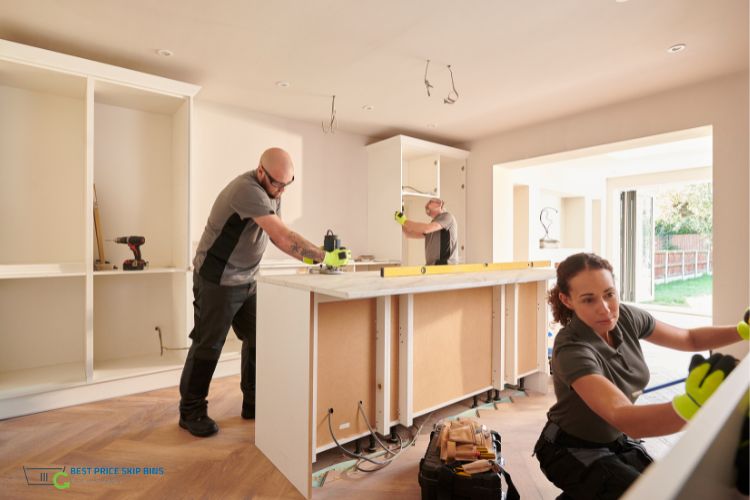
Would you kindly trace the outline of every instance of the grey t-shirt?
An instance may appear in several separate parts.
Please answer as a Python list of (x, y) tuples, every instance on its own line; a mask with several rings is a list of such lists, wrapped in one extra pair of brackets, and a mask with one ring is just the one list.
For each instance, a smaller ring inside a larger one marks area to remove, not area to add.
[(196, 272), (205, 279), (211, 282), (228, 286), (245, 285), (253, 281), (269, 239), (267, 234), (255, 222), (254, 217), (275, 214), (280, 216), (281, 200), (271, 198), (257, 179), (255, 171), (249, 171), (232, 180), (220, 193), (215, 201), (210, 213), (193, 262)]
[(455, 218), (449, 212), (442, 212), (435, 217), (431, 222), (437, 222), (442, 228), (442, 229), (425, 235), (425, 257), (427, 265), (458, 264), (457, 229), (457, 224)]
[(555, 423), (565, 432), (578, 438), (599, 443), (606, 443), (617, 439), (622, 433), (593, 412), (571, 387), (572, 382), (585, 375), (599, 374), (611, 381), (634, 403), (632, 393), (643, 389), (651, 377), (644, 359), (639, 340), (648, 337), (655, 327), (655, 320), (648, 312), (620, 303), (618, 323), (610, 333), (616, 347), (611, 347), (575, 315), (567, 326), (560, 330), (555, 339), (551, 363), (555, 393), (558, 401), (548, 411), (548, 419)]

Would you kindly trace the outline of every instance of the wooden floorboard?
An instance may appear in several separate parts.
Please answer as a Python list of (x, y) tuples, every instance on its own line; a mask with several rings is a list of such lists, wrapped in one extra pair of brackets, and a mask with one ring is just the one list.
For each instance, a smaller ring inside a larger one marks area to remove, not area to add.
[(289, 482), (254, 445), (254, 422), (244, 420), (239, 416), (242, 398), (239, 386), (239, 376), (213, 380), (211, 389), (209, 412), (222, 428), (217, 435), (205, 439), (195, 438), (177, 425), (179, 395), (176, 387), (0, 421), (0, 498), (59, 498), (62, 493), (51, 486), (28, 486), (23, 467), (66, 466), (68, 472), (73, 467), (110, 467), (148, 467), (163, 468), (163, 475), (114, 475), (92, 474), (70, 476), (71, 487), (63, 492), (67, 498), (215, 498), (238, 499), (243, 498), (296, 499), (303, 498)]
[[(61, 492), (50, 486), (28, 486), (23, 467), (92, 467), (154, 467), (163, 469), (162, 475), (127, 475), (79, 474), (71, 477), (71, 486), (63, 494), (68, 498), (145, 498), (298, 499), (303, 498), (292, 485), (254, 445), (254, 422), (244, 420), (239, 416), (242, 399), (238, 376), (213, 380), (208, 411), (222, 429), (217, 435), (204, 439), (196, 438), (177, 426), (179, 394), (176, 387), (0, 421), (0, 498), (60, 498)], [(479, 410), (479, 420), (501, 433), (506, 466), (524, 499), (553, 499), (560, 493), (541, 473), (536, 458), (531, 456), (533, 446), (546, 419), (546, 411), (555, 399), (551, 392), (547, 395), (531, 394), (526, 397), (513, 397), (513, 403), (499, 403), (496, 409)], [(369, 474), (355, 471), (331, 472), (322, 487), (313, 489), (313, 499), (400, 500), (419, 498), (418, 464), (426, 448), (432, 424), (440, 418), (470, 410), (468, 400), (415, 420), (417, 424), (427, 421), (413, 447), (407, 448), (399, 458), (383, 470)], [(316, 471), (347, 459), (337, 450), (333, 449), (320, 454), (314, 467)], [(405, 437), (416, 430), (400, 428), (399, 433)], [(671, 442), (658, 441), (657, 445), (667, 449)]]

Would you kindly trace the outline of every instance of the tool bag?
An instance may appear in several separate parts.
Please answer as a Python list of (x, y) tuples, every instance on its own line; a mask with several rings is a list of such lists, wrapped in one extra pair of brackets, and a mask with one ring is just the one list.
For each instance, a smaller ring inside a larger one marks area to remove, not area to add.
[[(452, 421), (444, 421), (437, 423), (430, 435), (430, 441), (424, 458), (420, 460), (419, 479), (422, 500), (516, 500), (520, 498), (509, 473), (505, 471), (501, 451), (501, 438), (499, 433), (489, 430), (472, 419), (462, 418)], [(502, 482), (506, 483), (504, 492)]]

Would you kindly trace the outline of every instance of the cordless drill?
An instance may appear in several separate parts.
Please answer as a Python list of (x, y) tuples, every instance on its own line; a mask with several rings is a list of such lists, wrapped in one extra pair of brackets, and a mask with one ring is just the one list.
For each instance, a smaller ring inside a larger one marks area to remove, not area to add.
[(126, 244), (134, 254), (134, 259), (126, 259), (123, 263), (123, 270), (143, 270), (148, 264), (148, 262), (142, 259), (140, 248), (145, 242), (145, 237), (141, 236), (126, 236), (122, 237), (118, 237), (112, 240), (117, 243)]

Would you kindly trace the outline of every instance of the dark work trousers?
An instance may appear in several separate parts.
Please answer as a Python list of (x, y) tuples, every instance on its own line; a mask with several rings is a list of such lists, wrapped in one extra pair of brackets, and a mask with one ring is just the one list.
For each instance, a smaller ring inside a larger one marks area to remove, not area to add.
[(244, 404), (255, 403), (256, 319), (256, 286), (255, 281), (247, 285), (233, 286), (223, 286), (207, 281), (195, 272), (193, 276), (194, 312), (194, 327), (190, 335), (192, 341), (181, 376), (180, 389), (181, 398), (180, 405), (181, 418), (191, 420), (205, 416), (207, 412), (207, 397), (210, 383), (229, 330), (231, 326), (242, 343), (241, 356), (241, 386)]
[(653, 460), (642, 445), (624, 435), (612, 443), (601, 444), (589, 442), (564, 433), (556, 424), (548, 421), (535, 447), (534, 452), (546, 477), (564, 492), (557, 499), (619, 499)]

